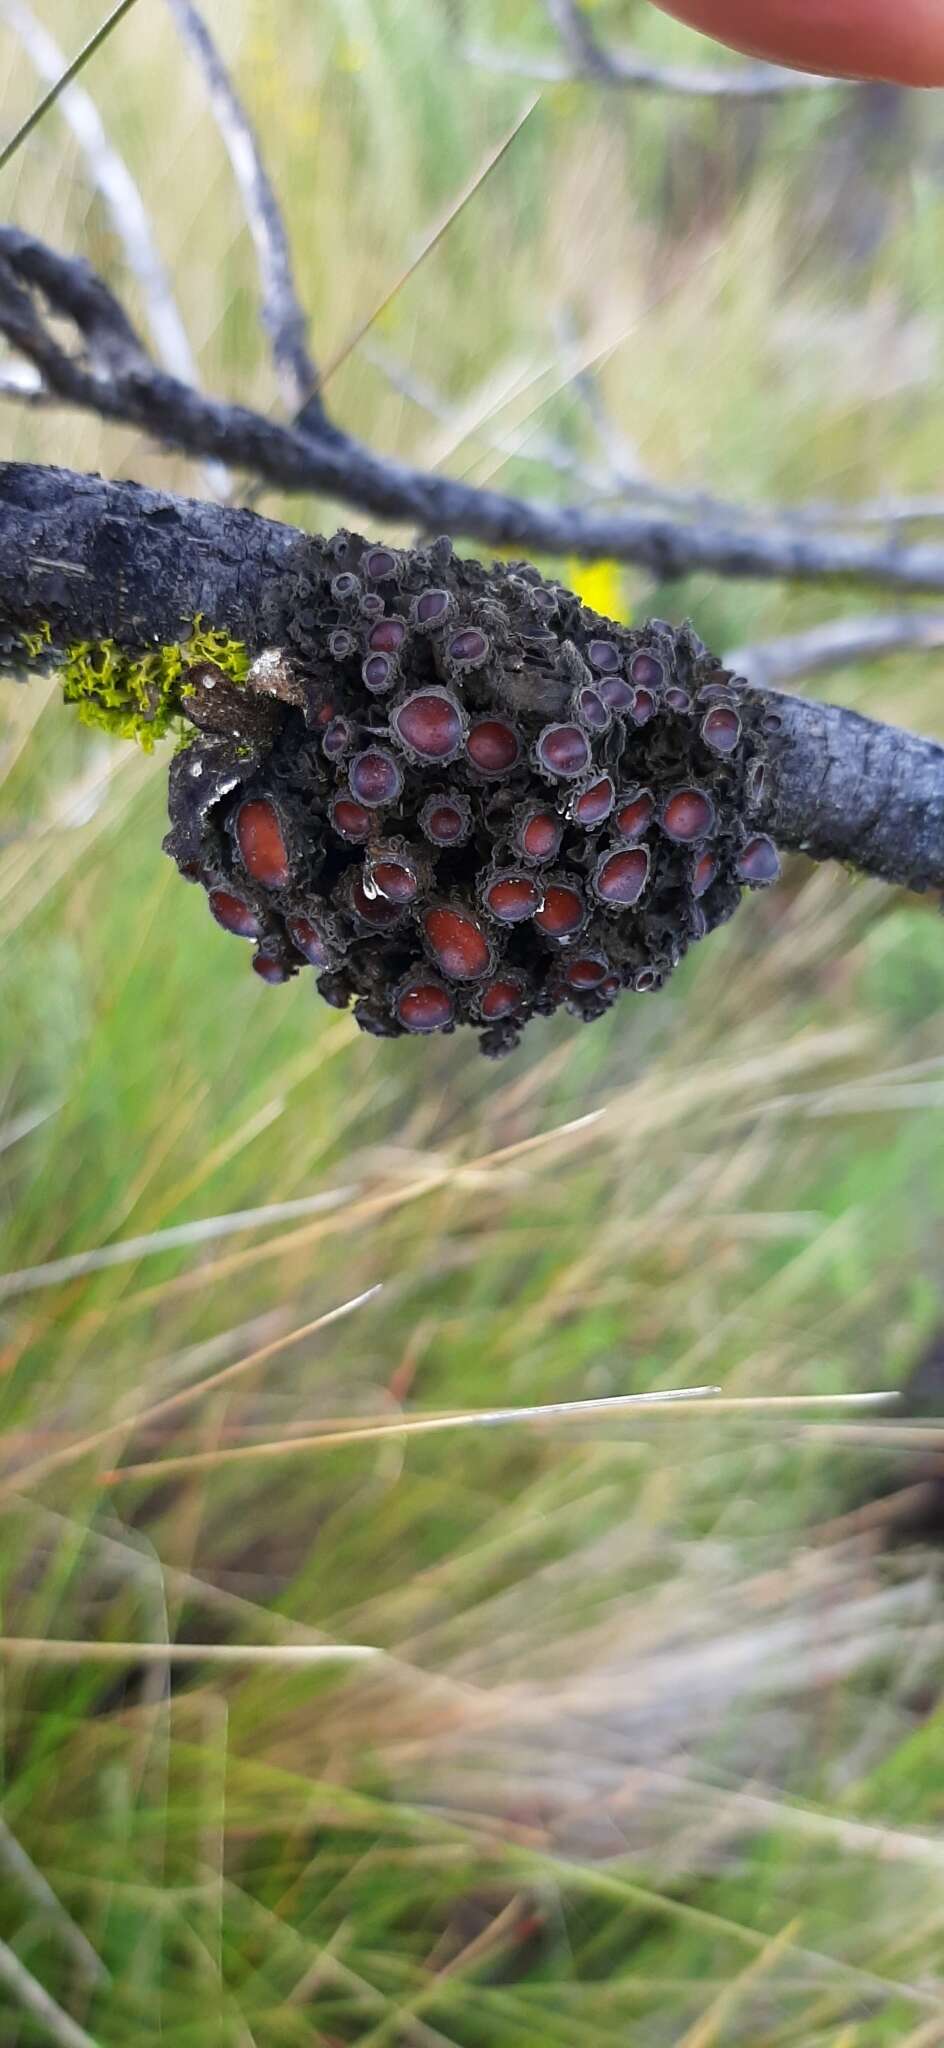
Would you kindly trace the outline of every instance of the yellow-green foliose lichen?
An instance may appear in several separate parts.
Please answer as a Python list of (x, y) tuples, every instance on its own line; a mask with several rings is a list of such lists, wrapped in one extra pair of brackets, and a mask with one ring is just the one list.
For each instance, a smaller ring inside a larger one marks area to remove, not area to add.
[[(178, 725), (188, 690), (187, 672), (194, 663), (212, 661), (232, 682), (244, 682), (251, 661), (245, 645), (226, 633), (207, 628), (198, 615), (186, 639), (140, 653), (130, 652), (111, 638), (67, 644), (58, 663), (64, 700), (75, 705), (81, 721), (117, 737), (135, 739), (146, 751)], [(35, 660), (51, 645), (51, 631), (43, 624), (34, 632), (20, 636), (28, 656)]]

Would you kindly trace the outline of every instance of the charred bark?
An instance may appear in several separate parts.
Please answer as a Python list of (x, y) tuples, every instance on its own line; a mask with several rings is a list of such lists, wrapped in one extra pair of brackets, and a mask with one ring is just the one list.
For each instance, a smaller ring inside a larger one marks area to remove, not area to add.
[[(12, 669), (47, 663), (71, 643), (109, 639), (138, 652), (184, 637), (196, 617), (244, 642), (252, 655), (269, 646), (294, 646), (318, 630), (316, 591), (331, 567), (330, 543), (252, 513), (176, 497), (129, 482), (117, 483), (52, 468), (7, 463), (0, 470), (0, 650)], [(816, 860), (835, 859), (897, 885), (920, 889), (944, 887), (944, 748), (935, 742), (843, 709), (753, 688), (748, 679), (730, 684), (747, 716), (763, 729), (766, 761), (749, 803), (748, 822), (786, 848), (800, 849)], [(451, 557), (450, 575), (477, 587), (484, 572)], [(49, 630), (45, 654), (26, 656), (23, 636)], [(544, 679), (541, 710), (553, 717), (555, 683)]]

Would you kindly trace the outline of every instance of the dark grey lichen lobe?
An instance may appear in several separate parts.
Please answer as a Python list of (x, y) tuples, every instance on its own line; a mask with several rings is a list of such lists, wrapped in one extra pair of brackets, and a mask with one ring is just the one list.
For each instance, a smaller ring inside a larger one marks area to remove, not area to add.
[(529, 1019), (562, 1008), (584, 1022), (603, 1016), (622, 993), (660, 989), (691, 945), (732, 915), (744, 890), (776, 878), (776, 850), (747, 820), (767, 753), (760, 715), (687, 625), (626, 629), (587, 610), (574, 595), (525, 564), (490, 569), (455, 557), (448, 542), (402, 552), (343, 533), (316, 550), (300, 549), (271, 594), (271, 619), (281, 633), (238, 688), (204, 664), (184, 711), (201, 730), (171, 764), (169, 851), (186, 877), (204, 886), (219, 924), (256, 944), (253, 967), (273, 983), (313, 966), (323, 997), (379, 1037), (473, 1026), (487, 1055), (512, 1051)]

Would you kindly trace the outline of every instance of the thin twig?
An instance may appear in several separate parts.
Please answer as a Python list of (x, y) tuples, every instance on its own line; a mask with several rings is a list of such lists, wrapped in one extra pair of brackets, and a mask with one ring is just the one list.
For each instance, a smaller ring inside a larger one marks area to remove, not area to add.
[(118, 0), (118, 4), (59, 76), (0, 152), (0, 171), (4, 168), (22, 143), (35, 128), (60, 95), (85, 66), (135, 4), (137, 0)]
[(257, 259), (262, 299), (262, 319), (268, 333), (286, 408), (303, 430), (324, 433), (330, 429), (321, 399), (319, 375), (308, 345), (308, 322), (296, 287), (288, 238), (279, 204), (263, 161), (256, 134), (194, 0), (167, 0), (181, 34), (190, 47), (202, 69), (210, 104), (229, 158), (240, 193)]
[(804, 91), (835, 87), (838, 81), (761, 62), (723, 68), (663, 65), (630, 48), (609, 49), (596, 37), (576, 0), (545, 0), (546, 11), (563, 44), (563, 57), (550, 59), (524, 51), (506, 52), (474, 45), (464, 52), (470, 61), (490, 70), (533, 77), (549, 83), (585, 81), (609, 87), (640, 89), (692, 98), (753, 99), (776, 98)]
[(944, 646), (944, 613), (916, 611), (908, 613), (857, 617), (830, 621), (807, 630), (726, 651), (725, 665), (748, 676), (757, 688), (775, 688), (815, 674), (877, 660), (908, 650), (934, 651)]

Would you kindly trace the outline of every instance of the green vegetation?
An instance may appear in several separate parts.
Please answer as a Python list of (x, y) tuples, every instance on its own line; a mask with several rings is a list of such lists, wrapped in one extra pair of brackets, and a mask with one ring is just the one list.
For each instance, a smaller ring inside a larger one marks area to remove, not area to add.
[[(0, 687), (0, 1271), (74, 1262), (0, 1290), (0, 1606), (4, 1653), (0, 1940), (97, 2048), (881, 2048), (941, 2042), (942, 1593), (936, 1553), (915, 1543), (889, 1551), (871, 1502), (906, 1469), (874, 1417), (773, 1410), (590, 1416), (405, 1437), (399, 1418), (709, 1383), (748, 1398), (895, 1387), (941, 1319), (944, 929), (933, 905), (801, 863), (685, 964), (667, 993), (577, 1032), (557, 1020), (497, 1071), (455, 1040), (389, 1045), (365, 1039), (299, 982), (270, 991), (160, 855), (168, 746), (147, 757), (82, 728), (51, 679)], [(547, 461), (543, 433), (589, 464), (603, 459), (575, 370), (592, 362), (613, 431), (663, 480), (766, 503), (938, 487), (944, 207), (930, 101), (849, 103), (840, 93), (738, 112), (566, 88), (547, 94), (504, 163), (328, 387), (336, 413), (385, 450), (529, 489), (578, 493)], [(522, 82), (464, 68), (446, 0), (218, 0), (207, 9), (267, 141), (322, 359), (337, 353), (522, 106)], [(209, 387), (278, 406), (255, 310), (253, 259), (221, 146), (164, 8), (138, 8), (85, 77), (144, 191)], [(669, 589), (605, 564), (586, 594), (625, 615), (691, 616), (718, 648), (833, 616), (837, 594), (696, 580)], [(15, 216), (123, 278), (120, 251), (56, 115), (9, 171)], [(7, 418), (12, 453), (205, 492), (206, 476), (114, 427), (34, 409)], [(914, 657), (828, 678), (829, 694), (944, 735), (937, 658)], [(0, 1974), (2, 2048), (50, 2048), (59, 2027)], [(540, 8), (475, 0), (475, 39), (547, 41)], [(594, 16), (664, 54), (698, 50), (681, 28), (610, 0)], [(102, 14), (91, 0), (42, 0), (43, 17), (71, 50)], [(214, 1377), (377, 1284), (379, 1297), (218, 1383)], [(323, 530), (356, 518), (332, 504), (265, 495), (262, 508)], [(315, 1644), (377, 1646), (369, 1661), (306, 1666), (297, 1652)], [(14, 53), (7, 122), (27, 109), (36, 82)], [(56, 1637), (81, 1647), (56, 1665), (21, 1644)], [(343, 1419), (377, 1435), (327, 1444)], [(224, 1662), (234, 1645), (271, 1653), (267, 1662)], [(138, 683), (110, 672), (129, 718)]]
[[(61, 662), (54, 665), (66, 703), (76, 705), (81, 723), (103, 730), (112, 738), (136, 740), (147, 752), (170, 732), (183, 733), (182, 702), (187, 693), (186, 672), (191, 664), (210, 660), (235, 682), (244, 681), (250, 661), (245, 647), (226, 633), (207, 628), (199, 617), (185, 641), (135, 655), (112, 640), (75, 643), (64, 649)], [(38, 641), (38, 634), (23, 639)]]

